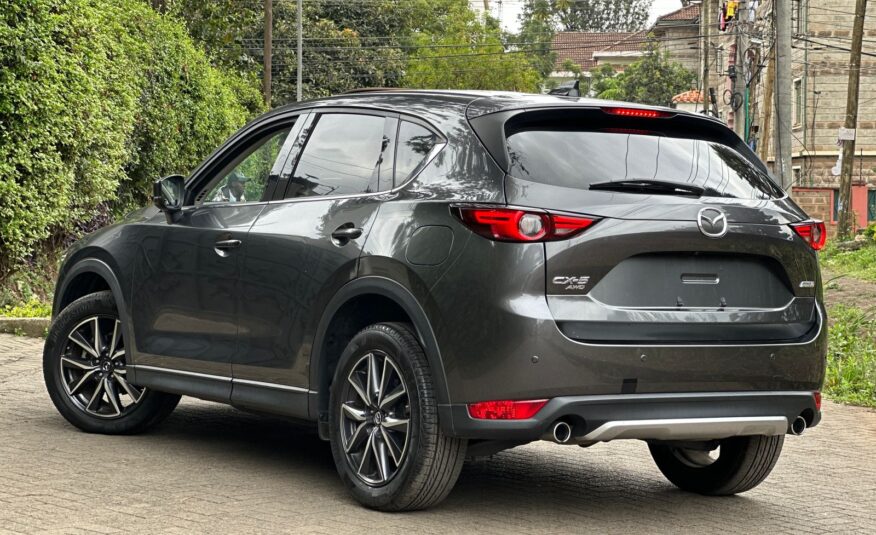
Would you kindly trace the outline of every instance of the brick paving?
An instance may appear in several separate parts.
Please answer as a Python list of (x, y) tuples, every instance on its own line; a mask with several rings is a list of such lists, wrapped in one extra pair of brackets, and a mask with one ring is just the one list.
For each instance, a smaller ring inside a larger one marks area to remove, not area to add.
[(43, 386), (41, 371), (42, 340), (0, 334), (0, 532), (121, 533), (350, 533), (379, 529), (386, 533), (632, 533), (707, 532), (876, 533), (876, 411), (825, 403), (825, 422), (802, 437), (787, 437), (784, 454), (770, 478), (758, 488), (738, 497), (710, 498), (679, 492), (666, 482), (651, 461), (643, 442), (625, 441), (583, 448), (538, 443), (508, 451), (487, 460), (468, 462), (454, 491), (444, 504), (432, 510), (407, 514), (382, 514), (362, 509), (348, 497), (336, 474), (328, 447), (312, 433), (280, 420), (253, 415), (216, 404), (186, 399), (166, 422), (147, 434), (128, 437), (88, 435), (67, 424), (52, 406)]

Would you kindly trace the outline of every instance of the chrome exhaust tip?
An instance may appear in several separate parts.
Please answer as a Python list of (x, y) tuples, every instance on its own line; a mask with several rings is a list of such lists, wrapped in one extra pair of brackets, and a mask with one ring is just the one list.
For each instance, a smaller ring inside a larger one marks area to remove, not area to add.
[(807, 426), (806, 420), (802, 416), (798, 416), (794, 421), (791, 426), (791, 430), (792, 434), (799, 436), (806, 430)]
[(572, 429), (568, 423), (561, 421), (557, 421), (553, 426), (552, 430), (551, 435), (553, 439), (556, 443), (563, 444), (567, 443), (571, 438), (572, 433)]

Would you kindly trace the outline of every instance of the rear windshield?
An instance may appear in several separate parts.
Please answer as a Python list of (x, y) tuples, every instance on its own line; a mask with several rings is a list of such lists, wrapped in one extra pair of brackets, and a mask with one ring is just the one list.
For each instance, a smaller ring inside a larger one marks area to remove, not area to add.
[(642, 131), (605, 128), (598, 131), (560, 128), (555, 123), (551, 125), (533, 125), (507, 133), (507, 144), (510, 160), (510, 174), (521, 179), (571, 188), (589, 189), (591, 185), (615, 181), (629, 181), (642, 180), (678, 183), (702, 188), (705, 196), (751, 199), (782, 198), (784, 193), (767, 174), (731, 147), (714, 141)]

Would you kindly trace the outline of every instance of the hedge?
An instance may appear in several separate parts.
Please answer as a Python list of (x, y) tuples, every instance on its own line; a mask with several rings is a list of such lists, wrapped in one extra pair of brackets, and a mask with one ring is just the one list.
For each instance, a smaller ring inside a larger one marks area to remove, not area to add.
[(0, 254), (0, 277), (27, 258), (51, 236), (85, 226), (99, 214), (117, 214), (147, 202), (152, 180), (162, 175), (188, 171), (261, 108), (258, 83), (212, 67), (206, 55), (192, 42), (180, 21), (157, 13), (141, 0), (0, 0)]

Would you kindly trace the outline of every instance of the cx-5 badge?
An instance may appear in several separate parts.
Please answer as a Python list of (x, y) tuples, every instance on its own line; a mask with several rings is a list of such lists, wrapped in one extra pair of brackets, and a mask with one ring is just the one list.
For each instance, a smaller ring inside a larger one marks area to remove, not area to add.
[(713, 238), (721, 238), (728, 232), (728, 224), (726, 215), (719, 209), (711, 207), (706, 207), (699, 211), (697, 217), (697, 223), (700, 230), (706, 237)]
[(590, 278), (589, 276), (557, 276), (552, 279), (553, 284), (561, 286), (565, 286), (564, 290), (584, 290)]

